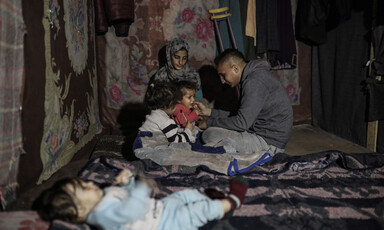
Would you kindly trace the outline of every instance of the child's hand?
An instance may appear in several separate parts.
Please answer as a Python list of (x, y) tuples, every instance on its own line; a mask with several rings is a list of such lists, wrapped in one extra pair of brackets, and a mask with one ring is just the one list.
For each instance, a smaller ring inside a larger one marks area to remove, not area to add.
[(206, 120), (200, 120), (198, 124), (198, 127), (203, 130), (207, 129), (207, 125)]
[(145, 183), (150, 187), (152, 191), (156, 189), (157, 188), (157, 184), (155, 180), (151, 178), (145, 177), (144, 175), (140, 175), (136, 178), (140, 181)]
[(193, 111), (195, 111), (198, 116), (201, 115), (201, 111), (196, 103), (194, 103), (192, 107)]
[(116, 178), (115, 181), (114, 185), (119, 184), (124, 184), (124, 185), (129, 183), (131, 177), (134, 176), (132, 172), (131, 171), (127, 169), (123, 169)]
[(193, 131), (194, 127), (194, 125), (188, 120), (187, 119), (186, 128), (187, 128), (192, 131)]

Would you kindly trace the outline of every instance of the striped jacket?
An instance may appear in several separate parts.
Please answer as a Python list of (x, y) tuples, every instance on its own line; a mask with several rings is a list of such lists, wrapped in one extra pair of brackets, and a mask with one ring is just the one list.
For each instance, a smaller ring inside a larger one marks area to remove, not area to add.
[(174, 120), (169, 117), (163, 110), (159, 109), (155, 110), (152, 110), (150, 114), (146, 116), (146, 120), (139, 129), (139, 131), (150, 131), (153, 133), (161, 131), (166, 137), (170, 143), (185, 142), (195, 142), (196, 138), (196, 132), (192, 133), (189, 129), (185, 128), (181, 128), (176, 124)]

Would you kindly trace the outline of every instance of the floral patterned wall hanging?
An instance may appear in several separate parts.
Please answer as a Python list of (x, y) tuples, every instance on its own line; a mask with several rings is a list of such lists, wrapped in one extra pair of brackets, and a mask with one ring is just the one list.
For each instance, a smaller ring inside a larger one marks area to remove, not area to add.
[[(70, 161), (75, 154), (98, 134), (102, 129), (99, 118), (98, 95), (98, 86), (96, 70), (93, 0), (45, 0), (44, 5), (45, 16), (42, 20), (45, 32), (46, 81), (45, 86), (45, 112), (43, 136), (41, 141), (40, 154), (43, 165), (43, 170), (38, 181), (40, 183), (48, 178), (55, 172)], [(64, 54), (62, 50), (69, 50)]]
[[(85, 68), (87, 63), (88, 53), (88, 15), (86, 2), (75, 0), (67, 0), (63, 2), (64, 4), (64, 8), (65, 12), (64, 16), (65, 28), (65, 35), (67, 43), (68, 55), (70, 61), (73, 69), (76, 74), (81, 74)], [(93, 18), (90, 19), (93, 20)]]
[(286, 90), (289, 97), (292, 105), (299, 105), (300, 103), (300, 92), (301, 90), (299, 86), (298, 70), (299, 66), (297, 65), (295, 69), (289, 69), (273, 70), (272, 72), (276, 73), (275, 74), (280, 80), (283, 86)]

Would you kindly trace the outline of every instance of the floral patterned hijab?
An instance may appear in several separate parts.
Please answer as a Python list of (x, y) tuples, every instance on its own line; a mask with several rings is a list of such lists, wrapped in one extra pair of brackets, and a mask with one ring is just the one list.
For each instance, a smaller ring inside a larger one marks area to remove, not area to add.
[(183, 49), (187, 50), (187, 54), (189, 54), (190, 47), (186, 41), (180, 38), (175, 38), (169, 42), (166, 47), (166, 56), (167, 62), (164, 67), (161, 68), (155, 75), (155, 80), (172, 81), (190, 80), (196, 83), (199, 90), (201, 86), (201, 83), (199, 75), (197, 71), (192, 67), (187, 64), (184, 65), (182, 69), (178, 70), (173, 67), (172, 60), (172, 56), (177, 52)]

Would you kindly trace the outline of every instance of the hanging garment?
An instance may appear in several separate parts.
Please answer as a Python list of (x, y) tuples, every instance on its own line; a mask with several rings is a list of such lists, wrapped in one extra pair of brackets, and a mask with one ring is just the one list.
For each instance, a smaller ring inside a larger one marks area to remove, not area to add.
[[(292, 15), (291, 0), (278, 0), (278, 15), (277, 19), (279, 36), (280, 49), (277, 53), (275, 58), (270, 57), (271, 64), (273, 69), (290, 69), (295, 68), (297, 64), (296, 61), (297, 53), (296, 44), (294, 36), (293, 20)], [(274, 66), (273, 60), (276, 64)]]
[(95, 0), (94, 5), (95, 3), (95, 18), (96, 34), (105, 34), (108, 30), (109, 26), (113, 25), (115, 29), (116, 36), (128, 36), (129, 26), (133, 23), (134, 19), (134, 0)]
[(254, 46), (256, 46), (257, 42), (257, 34), (256, 11), (256, 0), (249, 0), (248, 3), (247, 13), (246, 30), (245, 35), (253, 38), (254, 40)]
[(372, 73), (370, 77), (366, 81), (369, 94), (368, 120), (369, 121), (384, 120), (384, 108), (383, 104), (384, 100), (384, 26), (380, 25), (375, 28), (373, 32), (374, 36), (374, 45), (375, 43), (374, 52), (374, 60), (372, 64)]
[(311, 45), (316, 45), (323, 44), (327, 42), (327, 32), (337, 27), (341, 23), (345, 21), (350, 19), (352, 6), (350, 0), (298, 0), (296, 15), (295, 27), (296, 31), (296, 39), (304, 42)]

